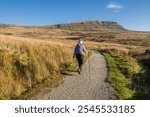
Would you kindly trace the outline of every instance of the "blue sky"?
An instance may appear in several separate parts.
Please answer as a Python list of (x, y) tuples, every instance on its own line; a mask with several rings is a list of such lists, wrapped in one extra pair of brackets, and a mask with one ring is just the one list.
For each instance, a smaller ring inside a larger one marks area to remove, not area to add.
[(150, 31), (150, 0), (0, 0), (0, 23), (14, 24), (25, 25), (44, 25), (53, 24), (66, 23), (91, 20), (110, 21), (115, 21), (124, 26), (125, 28), (133, 30)]

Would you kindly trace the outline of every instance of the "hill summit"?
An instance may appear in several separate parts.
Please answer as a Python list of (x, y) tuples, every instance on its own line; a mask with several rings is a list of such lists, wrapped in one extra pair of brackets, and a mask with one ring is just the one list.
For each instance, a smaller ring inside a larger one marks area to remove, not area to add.
[(49, 26), (49, 27), (53, 29), (58, 29), (73, 30), (95, 30), (110, 29), (115, 29), (122, 30), (126, 29), (122, 27), (124, 26), (119, 25), (117, 22), (106, 21), (84, 21), (80, 22), (72, 23), (60, 24)]

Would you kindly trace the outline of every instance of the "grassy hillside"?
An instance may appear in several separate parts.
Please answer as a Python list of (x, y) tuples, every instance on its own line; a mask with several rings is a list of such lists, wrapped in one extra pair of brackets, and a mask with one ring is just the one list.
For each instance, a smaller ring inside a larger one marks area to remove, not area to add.
[[(125, 29), (121, 26), (114, 22), (108, 22), (86, 21), (88, 22), (83, 22), (50, 26), (26, 26), (8, 25), (4, 24), (0, 25), (0, 90), (0, 99), (10, 99), (19, 97), (23, 93), (31, 89), (37, 84), (41, 83), (47, 79), (54, 80), (60, 72), (64, 72), (73, 62), (72, 56), (73, 52), (73, 47), (80, 36), (83, 40), (87, 48), (99, 50), (107, 52), (105, 55), (110, 65), (110, 81), (117, 92), (116, 97), (119, 99), (149, 99), (150, 95), (149, 82), (149, 65), (150, 61), (148, 57), (144, 57), (150, 55), (145, 55), (145, 50), (150, 50), (150, 32), (146, 32), (130, 31)], [(143, 71), (141, 73), (140, 68), (142, 67)]]

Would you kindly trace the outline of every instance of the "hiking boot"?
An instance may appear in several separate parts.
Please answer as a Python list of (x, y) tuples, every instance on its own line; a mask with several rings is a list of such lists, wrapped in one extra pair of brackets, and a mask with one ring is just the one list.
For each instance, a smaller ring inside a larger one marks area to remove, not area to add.
[(78, 74), (81, 74), (81, 70), (79, 69), (77, 70)]

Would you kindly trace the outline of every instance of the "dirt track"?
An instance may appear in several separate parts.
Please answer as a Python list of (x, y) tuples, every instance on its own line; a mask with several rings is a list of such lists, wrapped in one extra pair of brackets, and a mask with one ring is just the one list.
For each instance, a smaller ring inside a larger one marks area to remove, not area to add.
[(98, 100), (109, 99), (110, 95), (108, 88), (109, 87), (108, 83), (105, 82), (105, 80), (108, 74), (107, 71), (108, 73), (106, 62), (104, 56), (102, 56), (99, 52), (95, 51), (94, 50), (93, 54), (87, 61), (84, 65), (82, 74), (80, 75), (76, 72), (70, 72), (72, 73), (64, 78), (64, 82), (57, 87), (55, 87), (50, 91), (47, 90), (47, 91), (40, 92), (34, 99), (53, 100)]

